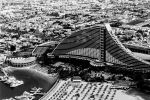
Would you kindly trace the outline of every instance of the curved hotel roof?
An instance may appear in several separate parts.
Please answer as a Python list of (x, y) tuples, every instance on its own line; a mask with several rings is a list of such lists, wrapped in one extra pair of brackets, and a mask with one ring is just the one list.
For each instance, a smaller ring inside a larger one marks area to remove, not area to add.
[(98, 59), (102, 62), (107, 62), (116, 64), (125, 65), (126, 67), (127, 68), (137, 70), (150, 70), (150, 63), (139, 58), (135, 56), (134, 56), (132, 52), (125, 48), (112, 31), (110, 26), (109, 24), (105, 24), (105, 26), (101, 27), (100, 26), (96, 26), (85, 29), (75, 32), (65, 39), (56, 47), (52, 53), (52, 54), (57, 55), (65, 55), (74, 56), (85, 57), (94, 59)]

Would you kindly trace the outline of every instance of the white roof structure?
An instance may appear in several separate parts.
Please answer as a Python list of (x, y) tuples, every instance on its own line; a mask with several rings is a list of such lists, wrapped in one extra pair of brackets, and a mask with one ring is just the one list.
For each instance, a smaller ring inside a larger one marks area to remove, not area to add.
[(27, 58), (23, 58), (15, 59), (17, 58), (11, 59), (12, 64), (13, 63), (29, 63), (36, 60), (36, 57), (31, 57)]

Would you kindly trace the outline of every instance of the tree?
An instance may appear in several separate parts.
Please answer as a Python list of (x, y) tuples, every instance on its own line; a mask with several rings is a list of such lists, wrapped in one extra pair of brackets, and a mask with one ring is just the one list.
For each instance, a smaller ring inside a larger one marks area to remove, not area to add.
[(59, 17), (59, 13), (57, 12), (53, 12), (49, 15), (52, 16)]
[(10, 45), (10, 51), (15, 51), (16, 50), (16, 46), (14, 45)]
[(82, 79), (86, 81), (90, 81), (91, 79), (90, 74), (88, 73), (84, 75), (83, 75)]

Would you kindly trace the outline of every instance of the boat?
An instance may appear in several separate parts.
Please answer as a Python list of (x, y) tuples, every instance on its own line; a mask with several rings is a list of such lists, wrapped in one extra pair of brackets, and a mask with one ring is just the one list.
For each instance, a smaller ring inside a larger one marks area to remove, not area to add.
[(14, 81), (16, 82), (12, 82), (10, 85), (10, 87), (16, 87), (25, 83), (22, 81)]
[(9, 78), (8, 76), (8, 78), (4, 83), (10, 84), (11, 83), (14, 81), (16, 81), (15, 77), (10, 76)]
[(0, 76), (0, 81), (4, 81), (4, 83), (9, 84), (10, 84), (10, 87), (16, 87), (23, 84), (25, 83), (21, 80), (21, 81), (16, 79), (15, 77), (11, 76)]
[(1, 81), (7, 81), (8, 77), (6, 76), (2, 76), (0, 77)]
[(19, 100), (17, 99), (22, 100), (33, 100), (35, 98), (34, 94), (30, 93), (26, 91), (24, 91), (24, 93), (20, 96), (15, 96), (16, 99)]
[(16, 83), (12, 83), (11, 82), (10, 87), (16, 87), (20, 85)]

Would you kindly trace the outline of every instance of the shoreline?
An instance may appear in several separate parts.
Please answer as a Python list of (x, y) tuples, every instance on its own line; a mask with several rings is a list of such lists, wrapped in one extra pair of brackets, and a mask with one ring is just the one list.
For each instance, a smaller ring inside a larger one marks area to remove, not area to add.
[(50, 77), (51, 75), (52, 74), (48, 74), (38, 71), (37, 71), (33, 69), (29, 69), (30, 65), (29, 67), (9, 67), (11, 66), (4, 68), (4, 70), (8, 73), (18, 70), (28, 70), (36, 72), (43, 75), (47, 77)]
[(50, 91), (46, 91), (48, 92), (39, 99), (40, 100), (45, 100), (46, 97), (47, 99), (47, 95), (48, 97), (50, 93), (54, 91), (55, 88), (56, 90), (56, 88), (59, 84), (59, 79), (57, 79), (57, 80), (51, 89), (48, 90)]

